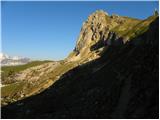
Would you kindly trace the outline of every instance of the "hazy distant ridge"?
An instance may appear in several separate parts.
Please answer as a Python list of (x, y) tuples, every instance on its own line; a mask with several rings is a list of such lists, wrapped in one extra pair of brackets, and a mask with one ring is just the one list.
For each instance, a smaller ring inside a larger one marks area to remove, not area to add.
[(1, 66), (5, 66), (14, 65), (20, 65), (28, 63), (30, 60), (29, 58), (17, 56), (10, 56), (6, 54), (2, 53), (0, 53), (0, 58)]

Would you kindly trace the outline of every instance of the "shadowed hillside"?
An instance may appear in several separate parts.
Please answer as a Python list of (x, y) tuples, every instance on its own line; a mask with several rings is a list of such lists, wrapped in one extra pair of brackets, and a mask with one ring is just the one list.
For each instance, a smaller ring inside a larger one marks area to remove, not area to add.
[[(67, 72), (57, 81), (51, 86), (47, 89), (39, 94), (11, 104), (7, 106), (2, 107), (2, 118), (158, 118), (159, 116), (159, 71), (159, 53), (158, 49), (159, 45), (159, 17), (156, 17), (150, 25), (141, 33), (133, 37), (130, 37), (129, 41), (121, 37), (117, 37), (115, 32), (112, 35), (112, 37), (109, 37), (112, 42), (113, 38), (117, 39), (109, 44), (104, 43), (101, 47), (103, 47), (106, 45), (102, 52), (96, 52), (100, 57), (84, 63)], [(71, 55), (76, 56), (79, 54), (86, 57), (82, 52), (86, 49), (90, 55), (90, 50), (87, 48), (83, 49), (82, 43), (77, 43), (78, 45), (75, 50), (77, 55), (74, 53)], [(90, 47), (99, 44), (99, 39), (93, 44), (89, 42)], [(134, 30), (138, 28), (135, 26)], [(120, 41), (126, 41), (124, 42), (118, 42)]]

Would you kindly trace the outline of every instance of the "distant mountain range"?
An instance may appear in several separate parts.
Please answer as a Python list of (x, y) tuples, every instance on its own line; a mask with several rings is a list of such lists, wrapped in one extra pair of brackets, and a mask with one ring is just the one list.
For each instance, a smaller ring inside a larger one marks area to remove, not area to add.
[(10, 56), (6, 54), (2, 53), (0, 53), (0, 58), (1, 66), (5, 66), (16, 65), (20, 65), (28, 63), (30, 60), (29, 58), (17, 56)]

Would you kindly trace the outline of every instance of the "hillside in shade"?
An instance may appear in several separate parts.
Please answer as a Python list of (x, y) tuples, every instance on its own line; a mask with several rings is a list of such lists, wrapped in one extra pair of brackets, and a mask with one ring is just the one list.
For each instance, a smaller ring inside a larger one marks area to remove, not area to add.
[(110, 15), (102, 10), (98, 10), (90, 15), (87, 20), (83, 24), (75, 48), (69, 55), (67, 58), (61, 61), (48, 62), (39, 66), (28, 68), (12, 76), (18, 85), (24, 82), (23, 87), (15, 91), (10, 92), (11, 89), (8, 88), (8, 94), (2, 93), (3, 104), (2, 111), (2, 118), (109, 118), (159, 118), (159, 36), (159, 16), (156, 11), (153, 15), (144, 20), (141, 20), (124, 16), (114, 15)]

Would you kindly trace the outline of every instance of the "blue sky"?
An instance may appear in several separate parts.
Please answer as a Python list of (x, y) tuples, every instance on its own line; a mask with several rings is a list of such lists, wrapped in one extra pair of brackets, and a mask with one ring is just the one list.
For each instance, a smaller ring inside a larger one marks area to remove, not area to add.
[(2, 52), (6, 53), (10, 55), (15, 55), (28, 57), (34, 59), (52, 59), (56, 60), (65, 58), (70, 52), (74, 49), (76, 41), (78, 37), (83, 21), (85, 21), (90, 14), (98, 9), (102, 9), (111, 14), (118, 14), (124, 16), (128, 16), (141, 19), (144, 19), (153, 14), (154, 9), (159, 7), (158, 5), (158, 1), (138, 2), (140, 1), (130, 2), (108, 2), (110, 1), (102, 2), (61, 2), (52, 2), (54, 1), (46, 2), (26, 2), (22, 1), (18, 2), (13, 2), (2, 2), (1, 11), (2, 9)]

